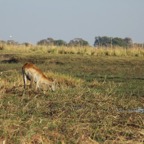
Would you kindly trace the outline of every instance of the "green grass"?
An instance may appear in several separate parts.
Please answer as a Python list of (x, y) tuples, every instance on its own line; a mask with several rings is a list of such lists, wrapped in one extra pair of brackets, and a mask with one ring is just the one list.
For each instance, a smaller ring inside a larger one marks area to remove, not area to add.
[[(94, 143), (105, 144), (115, 143), (120, 144), (142, 144), (144, 141), (144, 114), (131, 111), (140, 108), (144, 108), (144, 64), (144, 56), (128, 55), (119, 56), (113, 55), (102, 55), (98, 56), (93, 54), (87, 53), (89, 49), (85, 53), (55, 52), (61, 48), (56, 48), (53, 53), (42, 47), (43, 51), (36, 50), (32, 47), (29, 48), (24, 48), (23, 55), (19, 53), (23, 51), (22, 49), (13, 51), (8, 49), (1, 50), (0, 59), (0, 138), (0, 142), (6, 142), (6, 144), (67, 144), (67, 143), (72, 144)], [(29, 88), (23, 96), (23, 84), (21, 71), (21, 67), (28, 61), (35, 63), (39, 67), (40, 67), (49, 78), (55, 78), (57, 81), (57, 90), (54, 92), (50, 91), (43, 93), (42, 91), (36, 92)], [(111, 49), (109, 53), (113, 53)]]

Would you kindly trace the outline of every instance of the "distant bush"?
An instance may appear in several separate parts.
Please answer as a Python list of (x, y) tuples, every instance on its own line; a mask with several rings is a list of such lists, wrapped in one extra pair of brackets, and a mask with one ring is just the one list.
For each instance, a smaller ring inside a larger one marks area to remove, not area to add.
[(66, 46), (67, 44), (65, 41), (61, 40), (55, 40), (54, 43), (55, 46)]
[(116, 37), (114, 38), (105, 36), (103, 37), (95, 37), (94, 47), (95, 45), (95, 47), (100, 46), (110, 47), (114, 46), (125, 47), (131, 47), (133, 43), (131, 38), (124, 38), (124, 39)]
[(58, 39), (60, 40), (55, 40), (51, 38), (46, 38), (48, 39), (39, 40), (41, 41), (37, 42), (37, 45), (43, 45), (47, 46), (51, 45), (58, 46), (89, 46), (89, 43), (81, 38), (76, 38), (72, 40), (71, 39), (69, 43), (68, 43), (63, 40)]
[(46, 38), (48, 39), (44, 39), (37, 42), (37, 45), (54, 45), (54, 39), (50, 38)]
[(72, 40), (71, 40), (68, 45), (71, 46), (89, 46), (89, 43), (81, 38), (76, 38)]

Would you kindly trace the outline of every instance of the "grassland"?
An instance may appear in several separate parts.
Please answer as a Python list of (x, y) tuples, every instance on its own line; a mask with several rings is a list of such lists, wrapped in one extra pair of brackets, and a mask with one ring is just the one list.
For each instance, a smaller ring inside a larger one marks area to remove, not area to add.
[[(139, 48), (125, 49), (121, 48), (107, 49), (104, 48), (96, 49), (88, 47), (84, 48), (50, 47), (31, 46), (27, 47), (23, 46), (9, 46), (5, 45), (0, 47), (0, 142), (8, 144), (112, 144), (144, 144), (144, 113), (137, 111), (140, 109), (144, 109), (144, 50)], [(25, 95), (23, 95), (23, 84), (21, 72), (21, 66), (27, 62), (32, 62), (42, 69), (48, 78), (53, 78), (57, 80), (57, 89), (55, 92), (49, 91), (45, 93), (42, 91), (36, 92), (28, 87)]]

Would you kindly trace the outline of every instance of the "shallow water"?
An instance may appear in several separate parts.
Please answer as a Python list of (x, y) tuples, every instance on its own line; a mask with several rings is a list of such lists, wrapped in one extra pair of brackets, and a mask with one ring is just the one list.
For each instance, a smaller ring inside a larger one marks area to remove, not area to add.
[(130, 112), (143, 113), (144, 115), (144, 108), (139, 107), (136, 109), (124, 110), (119, 110), (119, 112)]

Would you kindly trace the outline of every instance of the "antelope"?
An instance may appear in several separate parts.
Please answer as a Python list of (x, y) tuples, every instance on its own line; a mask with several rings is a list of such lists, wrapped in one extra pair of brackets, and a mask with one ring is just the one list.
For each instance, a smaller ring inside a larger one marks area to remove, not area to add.
[(39, 90), (41, 86), (44, 85), (48, 88), (49, 88), (53, 91), (55, 91), (55, 81), (53, 81), (47, 78), (44, 74), (38, 67), (31, 63), (27, 63), (23, 65), (22, 70), (23, 77), (24, 87), (24, 91), (26, 88), (27, 80), (31, 81), (30, 82), (30, 88), (31, 86), (31, 89), (34, 84), (35, 83), (36, 83), (35, 90), (37, 91), (38, 88)]

